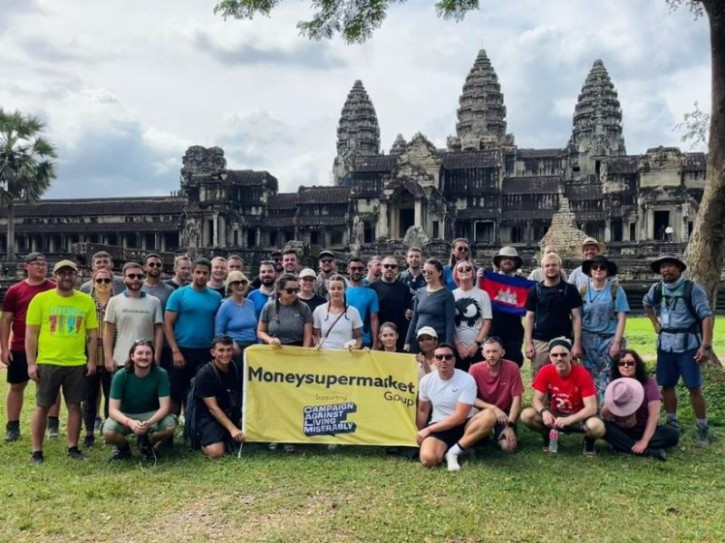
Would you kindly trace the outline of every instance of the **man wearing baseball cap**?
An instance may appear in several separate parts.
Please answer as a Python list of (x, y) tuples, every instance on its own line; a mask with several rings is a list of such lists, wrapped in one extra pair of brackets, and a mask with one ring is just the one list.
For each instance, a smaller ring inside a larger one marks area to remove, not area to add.
[(658, 335), (656, 376), (658, 384), (662, 387), (662, 395), (668, 423), (678, 428), (676, 386), (680, 376), (689, 391), (691, 402), (696, 419), (696, 441), (698, 446), (705, 447), (709, 444), (709, 432), (706, 414), (706, 403), (702, 391), (702, 378), (699, 364), (705, 362), (711, 354), (713, 333), (713, 319), (706, 292), (700, 285), (682, 277), (687, 265), (675, 255), (665, 255), (651, 263), (652, 271), (661, 275), (663, 279), (653, 285), (643, 299), (644, 310)]
[[(46, 278), (48, 264), (43, 254), (34, 251), (24, 258), (25, 279), (13, 285), (6, 291), (2, 305), (2, 316), (0, 320), (0, 348), (2, 352), (2, 362), (7, 368), (7, 380), (9, 387), (6, 406), (7, 410), (7, 423), (5, 440), (9, 442), (16, 441), (20, 438), (20, 418), (24, 397), (24, 393), (28, 380), (28, 370), (25, 349), (26, 312), (31, 301), (37, 294), (55, 288), (56, 284)], [(49, 413), (49, 425), (57, 430), (58, 424), (58, 413), (60, 405), (57, 401)], [(9, 340), (12, 329), (12, 341)], [(53, 437), (57, 437), (54, 431)]]
[(316, 280), (316, 294), (323, 297), (327, 297), (327, 288), (330, 278), (337, 273), (335, 269), (335, 261), (334, 254), (328, 250), (323, 250), (318, 254), (319, 266), (319, 273)]
[(93, 374), (96, 370), (97, 349), (89, 349), (86, 359), (86, 344), (96, 345), (98, 338), (98, 323), (95, 305), (91, 296), (74, 289), (78, 273), (77, 265), (69, 260), (62, 260), (55, 265), (53, 270), (56, 288), (36, 295), (31, 301), (27, 312), (25, 346), (29, 378), (37, 382), (36, 401), (37, 405), (32, 421), (32, 450), (31, 464), (38, 465), (44, 463), (43, 442), (47, 415), (58, 394), (62, 390), (68, 410), (68, 455), (75, 460), (85, 460), (85, 455), (77, 448), (81, 424), (81, 402), (85, 399), (86, 373)]

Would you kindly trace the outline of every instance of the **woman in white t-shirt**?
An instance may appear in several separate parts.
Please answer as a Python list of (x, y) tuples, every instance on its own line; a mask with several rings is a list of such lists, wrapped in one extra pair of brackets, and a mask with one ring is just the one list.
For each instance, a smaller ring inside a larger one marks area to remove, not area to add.
[(338, 274), (329, 279), (327, 291), (329, 299), (328, 303), (318, 306), (313, 313), (313, 334), (316, 347), (324, 349), (360, 349), (362, 345), (361, 329), (363, 324), (358, 310), (354, 307), (347, 305), (345, 292), (347, 285), (343, 277)]
[(456, 263), (453, 272), (454, 278), (460, 286), (453, 291), (455, 302), (455, 343), (457, 359), (456, 368), (467, 372), (472, 364), (483, 360), (481, 349), (482, 342), (488, 335), (491, 328), (492, 318), (491, 300), (487, 292), (477, 287), (474, 282), (475, 270), (471, 261), (461, 260)]

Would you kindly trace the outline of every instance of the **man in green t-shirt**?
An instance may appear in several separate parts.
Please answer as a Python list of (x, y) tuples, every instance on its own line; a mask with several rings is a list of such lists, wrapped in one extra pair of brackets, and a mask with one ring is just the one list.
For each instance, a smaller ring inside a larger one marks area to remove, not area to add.
[(148, 460), (155, 460), (158, 452), (154, 445), (172, 439), (177, 422), (176, 416), (171, 413), (170, 387), (168, 373), (156, 364), (154, 344), (151, 340), (138, 340), (133, 344), (126, 366), (114, 375), (110, 389), (109, 417), (103, 425), (103, 434), (105, 441), (115, 447), (110, 459), (117, 460), (128, 458), (132, 455), (126, 435), (135, 434), (140, 453)]
[(37, 383), (36, 402), (37, 406), (32, 421), (32, 450), (31, 465), (43, 464), (44, 458), (42, 448), (48, 412), (62, 388), (68, 411), (68, 456), (81, 461), (87, 457), (77, 448), (81, 423), (81, 404), (86, 394), (86, 372), (90, 375), (96, 371), (97, 349), (89, 349), (86, 359), (86, 342), (95, 345), (98, 340), (98, 325), (95, 305), (91, 297), (74, 289), (78, 273), (76, 263), (63, 259), (55, 265), (53, 270), (56, 288), (36, 295), (29, 305), (26, 318), (25, 348), (28, 366), (28, 376)]

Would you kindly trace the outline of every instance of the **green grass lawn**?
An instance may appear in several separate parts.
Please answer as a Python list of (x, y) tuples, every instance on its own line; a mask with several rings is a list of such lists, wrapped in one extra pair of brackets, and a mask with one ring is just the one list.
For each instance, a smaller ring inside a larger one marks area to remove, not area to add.
[[(452, 475), (443, 469), (426, 470), (414, 462), (386, 455), (381, 449), (357, 447), (328, 451), (324, 448), (302, 447), (298, 453), (271, 452), (258, 445), (245, 445), (240, 460), (236, 456), (213, 462), (178, 446), (151, 468), (136, 459), (121, 464), (107, 462), (109, 449), (98, 443), (83, 464), (66, 458), (64, 441), (46, 442), (46, 462), (42, 467), (30, 468), (29, 416), (34, 398), (29, 387), (21, 442), (0, 445), (1, 471), (0, 480), (0, 541), (199, 541), (229, 539), (242, 541), (724, 541), (725, 466), (723, 440), (718, 438), (725, 420), (725, 377), (720, 369), (709, 368), (705, 381), (715, 439), (708, 450), (695, 448), (692, 418), (685, 391), (681, 390), (682, 416), (686, 432), (666, 463), (613, 453), (606, 444), (599, 445), (599, 454), (593, 459), (582, 458), (580, 437), (564, 436), (557, 456), (542, 453), (539, 438), (523, 429), (521, 451), (510, 456), (488, 448), (465, 463), (461, 472)], [(628, 327), (630, 344), (652, 359), (654, 338), (647, 321), (633, 318)], [(723, 332), (722, 318), (716, 327)], [(3, 374), (2, 396), (6, 391)]]

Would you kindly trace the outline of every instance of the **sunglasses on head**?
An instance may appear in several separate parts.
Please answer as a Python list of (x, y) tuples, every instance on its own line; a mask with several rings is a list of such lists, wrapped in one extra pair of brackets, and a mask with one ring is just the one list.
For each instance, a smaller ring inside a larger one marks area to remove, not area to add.
[(110, 284), (112, 281), (112, 279), (108, 278), (99, 278), (95, 279), (95, 281), (96, 284)]
[(446, 354), (440, 355), (436, 354), (435, 353), (434, 358), (439, 361), (449, 361), (453, 359), (455, 357), (451, 354)]

